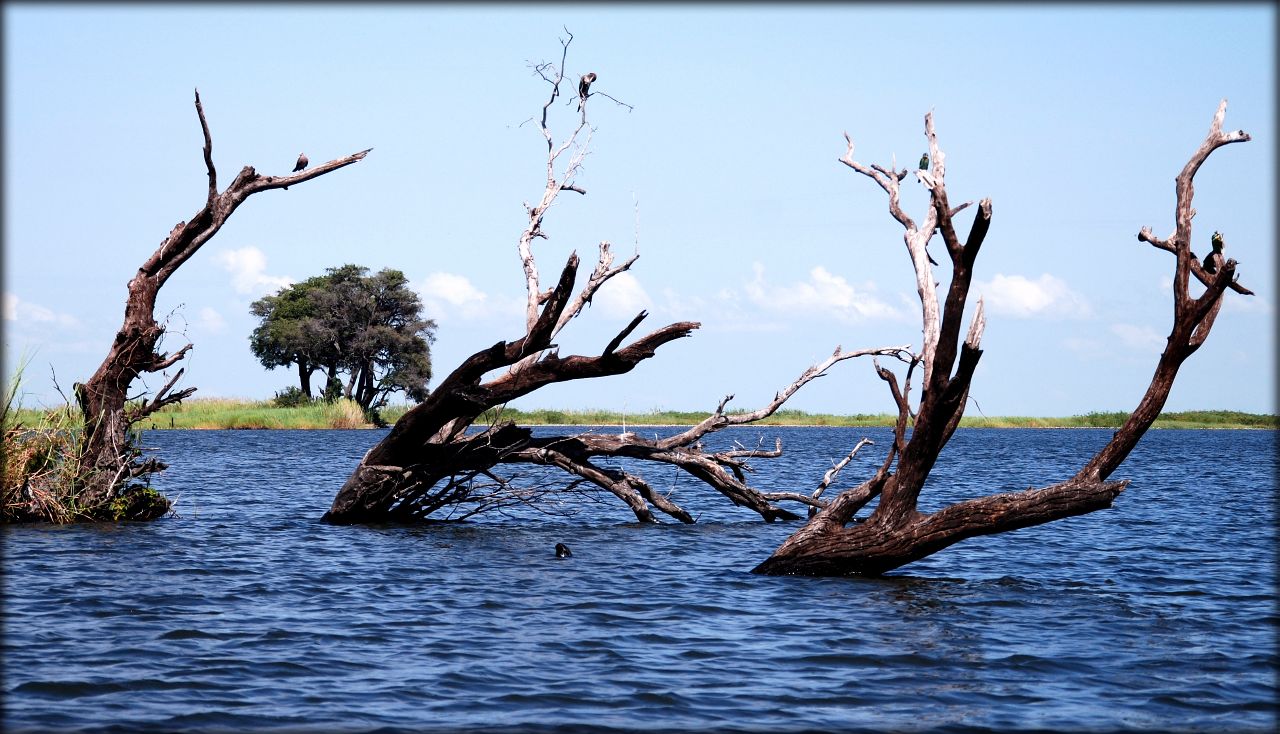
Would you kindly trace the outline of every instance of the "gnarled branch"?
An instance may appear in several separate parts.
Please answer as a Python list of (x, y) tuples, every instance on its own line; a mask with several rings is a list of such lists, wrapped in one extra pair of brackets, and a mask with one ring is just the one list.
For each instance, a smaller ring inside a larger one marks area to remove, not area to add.
[(76, 392), (86, 422), (79, 463), (83, 468), (81, 503), (89, 505), (111, 496), (118, 482), (137, 475), (138, 465), (129, 464), (136, 454), (129, 451), (128, 431), (132, 423), (167, 405), (173, 404), (193, 394), (195, 387), (168, 394), (181, 373), (181, 369), (151, 401), (133, 409), (126, 409), (129, 385), (140, 373), (162, 371), (182, 360), (192, 346), (188, 344), (170, 356), (156, 351), (166, 328), (155, 320), (154, 309), (158, 292), (177, 269), (213, 237), (241, 203), (255, 193), (309, 180), (362, 160), (370, 150), (362, 151), (287, 177), (259, 176), (252, 167), (245, 167), (225, 190), (218, 192), (216, 170), (212, 157), (212, 137), (198, 89), (195, 93), (195, 105), (203, 140), (203, 156), (208, 178), (208, 193), (202, 208), (188, 220), (179, 222), (129, 281), (124, 320), (106, 357), (92, 376)]
[[(965, 339), (960, 343), (959, 328), (970, 285), (971, 267), (991, 221), (991, 203), (983, 199), (967, 242), (961, 243), (951, 219), (955, 212), (946, 201), (944, 156), (936, 144), (931, 115), (925, 117), (932, 166), (916, 174), (930, 191), (932, 207), (951, 257), (952, 276), (935, 347), (930, 347), (929, 329), (938, 323), (928, 306), (937, 302), (921, 293), (927, 344), (919, 358), (925, 367), (924, 389), (910, 438), (904, 437), (909, 406), (892, 373), (877, 366), (878, 373), (888, 383), (899, 410), (894, 446), (876, 474), (859, 486), (841, 493), (754, 570), (759, 573), (817, 575), (880, 574), (924, 557), (967, 538), (1009, 531), (1108, 507), (1128, 483), (1106, 481), (1160, 413), (1182, 361), (1203, 344), (1220, 309), (1225, 290), (1249, 291), (1235, 282), (1235, 260), (1221, 262), (1215, 274), (1205, 271), (1190, 253), (1193, 176), (1214, 149), (1250, 138), (1242, 131), (1223, 133), (1224, 99), (1207, 136), (1177, 178), (1174, 235), (1161, 240), (1144, 226), (1138, 239), (1176, 254), (1174, 286), (1175, 321), (1151, 383), (1138, 407), (1112, 439), (1069, 480), (1038, 489), (991, 495), (961, 502), (927, 515), (916, 510), (917, 498), (941, 450), (958, 426), (982, 349), (980, 345), (986, 321), (982, 301), (978, 301)], [(842, 162), (873, 179), (890, 194), (890, 213), (908, 229), (907, 242), (920, 284), (924, 281), (921, 254), (928, 234), (923, 228), (916, 233), (898, 205), (897, 179), (882, 169), (869, 169), (853, 162), (851, 141)], [(864, 522), (853, 522), (855, 512), (878, 496), (878, 506)], [(1192, 274), (1207, 287), (1201, 296), (1192, 299), (1186, 287)], [(895, 453), (898, 465), (890, 471)]]

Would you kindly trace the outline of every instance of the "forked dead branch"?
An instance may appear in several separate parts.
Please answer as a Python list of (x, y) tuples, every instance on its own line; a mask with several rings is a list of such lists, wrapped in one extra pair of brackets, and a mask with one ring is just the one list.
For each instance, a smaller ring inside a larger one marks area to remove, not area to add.
[[(913, 264), (922, 308), (923, 348), (918, 358), (923, 374), (919, 406), (912, 417), (909, 396), (914, 363), (909, 366), (900, 389), (895, 373), (877, 366), (878, 373), (887, 383), (899, 412), (893, 443), (882, 466), (862, 484), (841, 493), (754, 570), (758, 573), (827, 576), (880, 574), (936, 552), (966, 538), (1009, 531), (1109, 507), (1129, 482), (1108, 480), (1158, 416), (1167, 399), (1180, 365), (1205, 342), (1228, 289), (1248, 296), (1253, 293), (1236, 281), (1236, 260), (1222, 258), (1216, 249), (1208, 271), (1191, 253), (1193, 180), (1201, 165), (1218, 147), (1251, 139), (1244, 131), (1222, 131), (1226, 103), (1222, 100), (1208, 134), (1176, 178), (1175, 229), (1167, 238), (1158, 238), (1145, 226), (1137, 238), (1174, 255), (1174, 324), (1147, 391), (1136, 408), (1113, 438), (1070, 479), (1045, 487), (963, 501), (929, 514), (917, 511), (918, 496), (941, 451), (958, 425), (982, 350), (980, 344), (985, 321), (980, 298), (963, 342), (959, 338), (975, 260), (991, 223), (991, 200), (979, 202), (968, 236), (961, 242), (954, 217), (969, 204), (952, 207), (947, 194), (945, 156), (938, 146), (931, 113), (925, 117), (929, 164), (914, 174), (930, 193), (929, 207), (919, 225), (900, 208), (899, 185), (910, 172), (857, 162), (851, 138), (840, 162), (873, 180), (887, 193), (890, 214), (903, 226), (906, 248)], [(940, 231), (951, 269), (950, 284), (940, 307), (926, 244)], [(879, 503), (864, 522), (853, 522), (855, 513), (879, 497)], [(1188, 284), (1193, 276), (1205, 287), (1201, 296), (1192, 297)]]
[[(700, 324), (676, 321), (626, 343), (648, 315), (642, 311), (595, 354), (561, 356), (554, 340), (604, 286), (636, 262), (638, 254), (616, 265), (610, 243), (600, 242), (595, 267), (575, 295), (579, 257), (571, 253), (553, 285), (544, 289), (534, 249), (535, 241), (548, 237), (543, 228), (546, 215), (564, 191), (586, 194), (578, 179), (592, 131), (588, 113), (595, 95), (607, 97), (593, 72), (575, 80), (565, 73), (571, 34), (562, 43), (560, 63), (537, 64), (535, 73), (550, 86), (538, 125), (546, 146), (545, 186), (536, 204), (526, 204), (527, 221), (516, 246), (526, 281), (525, 333), (512, 341), (501, 341), (472, 355), (445, 377), (427, 399), (404, 414), (385, 438), (370, 450), (338, 493), (324, 519), (334, 523), (417, 520), (469, 516), (478, 507), (498, 507), (516, 502), (543, 503), (549, 495), (546, 486), (519, 488), (493, 471), (500, 464), (532, 464), (559, 468), (574, 477), (566, 489), (591, 486), (622, 499), (640, 521), (655, 522), (654, 509), (682, 522), (694, 522), (692, 514), (636, 474), (600, 464), (600, 458), (622, 458), (670, 465), (706, 483), (736, 504), (750, 508), (768, 521), (800, 517), (775, 503), (791, 500), (819, 508), (827, 503), (814, 493), (762, 493), (747, 484), (748, 459), (778, 456), (781, 450), (740, 449), (712, 452), (702, 449), (701, 438), (728, 426), (750, 423), (774, 413), (794, 392), (838, 362), (865, 354), (909, 358), (905, 346), (836, 353), (806, 371), (764, 407), (746, 414), (725, 413), (726, 397), (715, 412), (698, 425), (668, 439), (645, 439), (633, 433), (540, 436), (501, 418), (487, 425), (475, 425), (484, 413), (553, 383), (623, 374), (654, 355), (660, 346), (691, 334)], [(551, 127), (551, 113), (566, 83), (574, 90), (575, 116), (566, 135), (558, 141)]]
[[(150, 399), (133, 402), (128, 393), (134, 380), (145, 374), (161, 372), (177, 364), (193, 346), (189, 343), (171, 354), (158, 351), (166, 327), (155, 319), (154, 310), (158, 292), (171, 276), (217, 233), (234, 211), (252, 195), (309, 181), (364, 159), (371, 148), (284, 176), (261, 175), (251, 166), (244, 166), (226, 189), (219, 192), (209, 127), (197, 90), (195, 105), (204, 139), (203, 156), (209, 182), (205, 204), (188, 220), (177, 224), (129, 282), (124, 319), (104, 360), (87, 382), (75, 385), (75, 396), (85, 420), (79, 464), (78, 504), (90, 517), (100, 517), (113, 502), (116, 507), (109, 515), (119, 514), (132, 519), (150, 519), (167, 511), (170, 503), (154, 493), (140, 493), (134, 479), (166, 467), (155, 458), (140, 460), (141, 452), (129, 435), (131, 426), (165, 406), (176, 403), (196, 392), (194, 386), (173, 391), (184, 371), (179, 368)], [(132, 495), (140, 498), (137, 508), (129, 505)]]

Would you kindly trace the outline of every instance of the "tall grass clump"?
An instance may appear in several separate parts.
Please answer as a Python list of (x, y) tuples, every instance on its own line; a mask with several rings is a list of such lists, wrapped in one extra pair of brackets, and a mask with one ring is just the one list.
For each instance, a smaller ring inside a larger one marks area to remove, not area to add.
[(0, 489), (0, 523), (43, 522), (61, 523), (100, 520), (151, 519), (171, 511), (171, 503), (153, 488), (138, 484), (128, 484), (117, 489), (103, 502), (90, 506), (82, 505), (80, 493), (86, 470), (80, 463), (84, 421), (79, 411), (71, 405), (40, 411), (22, 408), (18, 397), (25, 363), (19, 365), (5, 385), (0, 413), (1, 436), (0, 469), (3, 485)]
[(347, 429), (366, 428), (369, 424), (365, 412), (359, 404), (349, 399), (342, 399), (320, 404), (325, 425), (334, 429)]

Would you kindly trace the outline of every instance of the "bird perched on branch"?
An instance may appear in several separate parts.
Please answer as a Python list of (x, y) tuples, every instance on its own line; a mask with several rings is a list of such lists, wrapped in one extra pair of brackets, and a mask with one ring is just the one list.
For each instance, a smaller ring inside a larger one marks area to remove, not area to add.
[(305, 153), (300, 153), (292, 172), (298, 172), (304, 170), (309, 165), (309, 161)]
[(580, 99), (579, 108), (580, 110), (589, 94), (589, 89), (591, 85), (597, 78), (597, 74), (593, 72), (589, 72), (580, 78), (579, 89), (579, 95)]
[(1206, 273), (1212, 274), (1216, 273), (1223, 259), (1223, 252), (1224, 246), (1223, 237), (1220, 232), (1215, 231), (1211, 237), (1211, 241), (1213, 249), (1211, 253), (1205, 256), (1203, 263), (1203, 268)]
[(927, 153), (924, 153), (920, 158), (918, 166), (919, 170), (928, 170), (929, 166), (929, 157)]

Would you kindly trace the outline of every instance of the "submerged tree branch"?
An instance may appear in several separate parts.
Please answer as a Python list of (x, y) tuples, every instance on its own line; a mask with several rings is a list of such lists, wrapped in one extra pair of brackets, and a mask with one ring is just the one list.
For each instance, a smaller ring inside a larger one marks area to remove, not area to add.
[[(952, 218), (963, 207), (951, 208), (946, 192), (945, 158), (936, 141), (931, 114), (925, 120), (930, 153), (916, 177), (930, 190), (930, 212), (942, 233), (952, 265), (951, 282), (939, 321), (923, 249), (933, 229), (929, 222), (918, 230), (899, 205), (898, 177), (892, 168), (866, 167), (854, 161), (851, 140), (842, 163), (871, 178), (890, 195), (890, 214), (903, 225), (921, 296), (926, 347), (918, 357), (925, 370), (923, 391), (909, 438), (904, 431), (911, 411), (906, 397), (911, 371), (901, 391), (893, 374), (877, 365), (877, 372), (888, 384), (899, 412), (894, 445), (880, 469), (866, 482), (840, 494), (753, 570), (757, 573), (813, 575), (877, 575), (927, 556), (964, 539), (1028, 527), (1109, 507), (1128, 483), (1106, 481), (1160, 413), (1182, 362), (1203, 344), (1219, 311), (1225, 290), (1251, 293), (1235, 281), (1236, 261), (1217, 255), (1226, 239), (1215, 233), (1217, 270), (1209, 274), (1190, 253), (1193, 177), (1212, 151), (1225, 145), (1250, 139), (1243, 131), (1223, 133), (1224, 99), (1207, 136), (1177, 177), (1174, 233), (1167, 239), (1158, 238), (1145, 226), (1138, 239), (1175, 254), (1174, 323), (1152, 381), (1138, 407), (1112, 439), (1069, 480), (1038, 489), (992, 495), (959, 502), (929, 514), (917, 511), (917, 498), (942, 449), (958, 426), (982, 349), (980, 345), (987, 318), (979, 298), (963, 342), (958, 338), (975, 259), (991, 224), (991, 201), (983, 199), (967, 240), (961, 243)], [(879, 496), (879, 503), (869, 518), (855, 523), (854, 513)], [(1187, 284), (1193, 274), (1207, 289), (1197, 298), (1191, 298)]]

